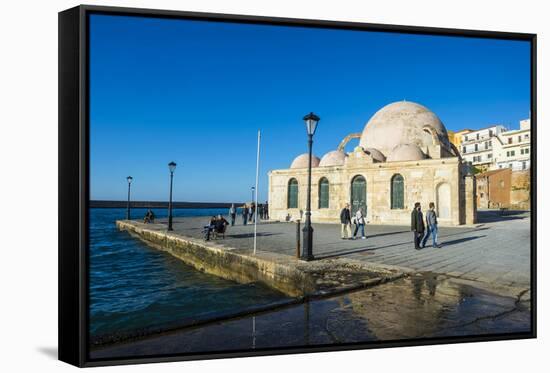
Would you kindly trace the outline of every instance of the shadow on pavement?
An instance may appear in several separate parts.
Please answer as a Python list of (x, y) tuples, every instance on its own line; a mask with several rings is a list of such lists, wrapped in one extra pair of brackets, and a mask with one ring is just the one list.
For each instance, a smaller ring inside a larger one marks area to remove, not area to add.
[(450, 246), (465, 242), (466, 242), (480, 238), (487, 237), (484, 235), (482, 236), (478, 236), (466, 237), (454, 240), (448, 241), (441, 241), (440, 244), (442, 246)]
[[(250, 238), (254, 237), (254, 233), (243, 233), (241, 234), (226, 234), (226, 238), (234, 238), (238, 239), (243, 238)], [(269, 236), (280, 235), (283, 233), (272, 233), (262, 232), (258, 232), (257, 235), (257, 237), (262, 237)]]
[[(384, 246), (372, 247), (366, 247), (349, 250), (345, 250), (330, 252), (323, 255), (316, 256), (316, 259), (326, 259), (330, 258), (361, 253), (369, 251), (375, 251), (380, 249), (398, 246), (408, 244), (410, 243), (411, 247), (413, 246), (412, 239), (411, 241), (403, 242)], [(443, 247), (455, 245), (461, 243), (466, 242), (480, 238), (487, 237), (484, 235), (480, 236), (466, 237), (448, 241), (440, 241), (440, 243)]]
[(478, 223), (487, 223), (504, 221), (515, 220), (520, 220), (528, 218), (530, 217), (529, 211), (515, 210), (502, 211), (496, 210), (478, 210), (477, 215), (477, 219)]

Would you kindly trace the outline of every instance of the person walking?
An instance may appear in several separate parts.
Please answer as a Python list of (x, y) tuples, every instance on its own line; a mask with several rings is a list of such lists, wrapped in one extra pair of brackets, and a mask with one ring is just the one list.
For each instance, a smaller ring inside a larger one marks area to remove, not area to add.
[(236, 209), (234, 204), (232, 204), (229, 210), (229, 213), (231, 222), (231, 226), (234, 226), (236, 218)]
[(349, 208), (349, 204), (346, 204), (344, 208), (342, 209), (340, 214), (341, 228), (341, 238), (344, 239), (350, 239), (352, 238), (351, 231), (351, 212)]
[(268, 203), (266, 200), (264, 207), (264, 219), (268, 220), (269, 218)]
[(253, 222), (255, 209), (254, 203), (253, 202), (250, 206), (249, 211), (249, 222)]
[(424, 234), (424, 229), (425, 231), (423, 216), (421, 209), (421, 205), (420, 202), (416, 202), (413, 210), (411, 213), (411, 230), (413, 233), (414, 244), (416, 250), (420, 250), (420, 242)]
[(359, 228), (361, 231), (361, 237), (362, 239), (366, 239), (364, 227), (365, 227), (365, 219), (364, 217), (362, 208), (359, 208), (357, 212), (356, 211), (355, 220), (356, 223), (353, 239), (356, 239)]
[(435, 205), (432, 201), (429, 204), (429, 209), (426, 213), (426, 218), (425, 216), (426, 224), (426, 233), (422, 241), (421, 247), (424, 248), (428, 239), (432, 234), (433, 247), (436, 248), (442, 247), (437, 243), (438, 233), (438, 228), (437, 215), (435, 211)]
[(243, 225), (247, 226), (248, 216), (248, 208), (245, 203), (245, 205), (242, 206), (242, 209)]

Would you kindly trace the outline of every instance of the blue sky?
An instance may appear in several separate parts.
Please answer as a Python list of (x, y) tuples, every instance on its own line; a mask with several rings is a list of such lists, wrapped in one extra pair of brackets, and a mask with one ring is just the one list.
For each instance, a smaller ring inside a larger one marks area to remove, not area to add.
[[(405, 99), (425, 105), (437, 114), (448, 129), (479, 128), (498, 123), (516, 129), (519, 120), (529, 117), (530, 65), (529, 42), (339, 30), (99, 15), (92, 15), (90, 21), (90, 109), (91, 199), (125, 200), (127, 175), (133, 176), (132, 197), (137, 200), (167, 200), (169, 176), (167, 163), (176, 161), (174, 196), (175, 201), (241, 201), (250, 199), (250, 188), (255, 181), (256, 140), (258, 128), (262, 131), (260, 199), (267, 199), (267, 171), (287, 167), (295, 156), (308, 150), (302, 117), (312, 110), (321, 117), (314, 144), (314, 152), (318, 157), (335, 148), (347, 134), (361, 131), (370, 117), (385, 104)], [(349, 142), (348, 151), (358, 143)]]

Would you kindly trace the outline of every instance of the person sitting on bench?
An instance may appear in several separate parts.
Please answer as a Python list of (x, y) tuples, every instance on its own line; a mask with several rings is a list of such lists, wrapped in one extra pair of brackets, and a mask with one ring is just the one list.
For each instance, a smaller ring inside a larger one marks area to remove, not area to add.
[(154, 223), (155, 216), (154, 212), (150, 209), (149, 208), (145, 215), (144, 219), (144, 223)]
[(224, 235), (227, 225), (229, 225), (229, 223), (222, 215), (218, 215), (214, 225), (215, 233), (218, 234)]
[(203, 233), (205, 234), (204, 239), (207, 241), (209, 241), (211, 232), (215, 229), (216, 221), (217, 220), (215, 216), (212, 216), (208, 225), (206, 225), (202, 228), (204, 228)]

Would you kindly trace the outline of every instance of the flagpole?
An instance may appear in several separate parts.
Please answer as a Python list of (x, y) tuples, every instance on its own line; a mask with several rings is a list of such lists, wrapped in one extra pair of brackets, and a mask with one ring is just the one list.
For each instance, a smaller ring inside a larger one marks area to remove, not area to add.
[(259, 172), (260, 150), (260, 139), (261, 137), (260, 130), (258, 130), (257, 151), (256, 175), (255, 192), (255, 206), (254, 213), (255, 211), (254, 224), (254, 255), (256, 255), (257, 239), (257, 231), (258, 209), (258, 186)]

